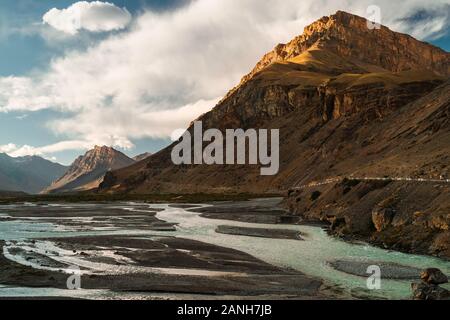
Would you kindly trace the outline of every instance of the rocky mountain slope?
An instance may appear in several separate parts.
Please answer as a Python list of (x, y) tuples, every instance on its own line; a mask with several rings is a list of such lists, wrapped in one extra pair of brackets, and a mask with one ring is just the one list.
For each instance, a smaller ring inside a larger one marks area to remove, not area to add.
[(143, 153), (135, 156), (136, 157), (131, 158), (137, 162), (144, 160), (151, 156), (152, 154), (148, 152)]
[[(398, 246), (405, 249), (449, 256), (448, 245), (442, 247), (437, 244), (448, 238), (450, 203), (447, 184), (441, 181), (450, 178), (450, 110), (450, 54), (436, 47), (385, 28), (369, 30), (365, 19), (342, 11), (329, 17), (325, 17), (306, 27), (304, 33), (287, 44), (281, 44), (265, 56), (247, 76), (210, 112), (201, 117), (204, 129), (253, 128), (280, 129), (280, 172), (274, 176), (260, 176), (259, 166), (225, 165), (174, 166), (170, 156), (173, 145), (133, 166), (107, 174), (99, 192), (123, 192), (138, 193), (171, 192), (175, 193), (212, 192), (289, 193), (288, 205), (293, 213), (315, 220), (338, 221), (337, 233), (356, 235), (391, 245), (400, 239), (396, 228), (412, 231), (404, 226), (415, 225), (414, 230), (427, 234), (426, 241), (414, 243), (413, 238), (404, 237)], [(378, 214), (372, 219), (374, 207), (389, 208), (391, 204), (401, 213), (392, 225), (389, 213), (385, 229), (377, 227)], [(352, 188), (342, 184), (345, 178), (362, 182)], [(365, 180), (370, 177), (381, 178), (400, 178), (404, 181)], [(414, 214), (422, 212), (422, 222), (415, 224)], [(311, 185), (309, 189), (296, 188)], [(392, 195), (396, 195), (395, 200), (389, 200)]]
[[(332, 228), (331, 232), (346, 237), (368, 240), (385, 247), (408, 252), (426, 253), (450, 258), (450, 177), (449, 173), (450, 157), (450, 80), (427, 95), (409, 104), (383, 122), (370, 126), (370, 130), (376, 141), (358, 150), (348, 150), (348, 164), (340, 160), (330, 171), (346, 172), (346, 174), (336, 174), (331, 180), (320, 179), (290, 189), (287, 195), (286, 206), (292, 214), (300, 215), (306, 221), (322, 221), (329, 222)], [(351, 172), (345, 166), (354, 166)]]
[[(420, 163), (426, 164), (427, 153), (420, 156), (408, 151), (404, 164), (397, 156), (395, 164), (374, 147), (380, 140), (373, 130), (389, 124), (396, 128), (400, 123), (407, 127), (409, 119), (399, 115), (409, 116), (408, 105), (431, 92), (446, 81), (449, 75), (450, 54), (436, 47), (418, 41), (407, 35), (396, 33), (384, 27), (380, 30), (368, 30), (365, 19), (341, 11), (330, 17), (325, 17), (305, 28), (304, 34), (285, 45), (279, 45), (259, 62), (256, 68), (211, 111), (200, 118), (205, 128), (280, 128), (280, 145), (281, 171), (276, 177), (260, 177), (258, 167), (240, 166), (173, 166), (170, 157), (171, 145), (148, 160), (109, 175), (102, 189), (133, 192), (164, 191), (171, 192), (222, 191), (235, 191), (263, 192), (286, 190), (295, 185), (339, 174), (352, 174), (354, 170), (387, 174), (400, 173), (420, 174)], [(368, 162), (367, 153), (372, 153), (377, 165), (372, 165)], [(438, 171), (429, 174), (439, 175)], [(354, 159), (348, 159), (354, 153)]]
[(110, 170), (116, 170), (133, 164), (135, 161), (124, 154), (110, 147), (102, 146), (104, 147), (96, 146), (95, 148), (89, 151), (83, 156), (78, 157), (69, 168), (65, 174), (57, 180), (48, 188), (43, 193), (54, 193), (65, 192), (82, 191), (97, 188), (99, 184), (102, 180), (106, 172)]
[(9, 191), (18, 191), (33, 194), (38, 193), (47, 187), (67, 170), (67, 167), (47, 160), (37, 156), (15, 157), (17, 158), (11, 157), (6, 154), (0, 154), (0, 190)]

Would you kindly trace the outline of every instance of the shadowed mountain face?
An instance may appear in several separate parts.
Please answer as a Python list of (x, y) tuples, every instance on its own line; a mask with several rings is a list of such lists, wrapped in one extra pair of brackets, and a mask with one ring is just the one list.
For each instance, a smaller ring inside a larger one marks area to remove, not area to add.
[(106, 172), (110, 170), (116, 170), (133, 164), (135, 161), (124, 154), (110, 147), (103, 146), (103, 147), (96, 146), (93, 150), (88, 151), (85, 155), (77, 158), (64, 175), (57, 180), (48, 188), (43, 192), (50, 193), (82, 191), (97, 188), (99, 184), (102, 180)]
[(5, 154), (0, 154), (0, 190), (7, 191), (19, 191), (34, 194), (38, 193), (47, 187), (67, 170), (65, 166), (49, 161), (37, 156), (30, 156), (13, 158)]
[(265, 56), (237, 87), (233, 88), (212, 111), (202, 116), (203, 128), (234, 129), (264, 128), (280, 130), (280, 172), (274, 176), (261, 176), (259, 166), (222, 165), (174, 166), (171, 160), (172, 145), (148, 159), (124, 169), (108, 173), (100, 187), (100, 192), (120, 192), (139, 193), (170, 192), (174, 193), (215, 192), (283, 193), (287, 195), (286, 205), (290, 211), (306, 220), (321, 220), (331, 223), (333, 232), (340, 235), (357, 237), (400, 250), (413, 251), (450, 257), (450, 185), (447, 181), (450, 177), (450, 54), (438, 48), (385, 28), (369, 30), (366, 19), (343, 12), (323, 18), (305, 28), (304, 33), (287, 44), (281, 44)]

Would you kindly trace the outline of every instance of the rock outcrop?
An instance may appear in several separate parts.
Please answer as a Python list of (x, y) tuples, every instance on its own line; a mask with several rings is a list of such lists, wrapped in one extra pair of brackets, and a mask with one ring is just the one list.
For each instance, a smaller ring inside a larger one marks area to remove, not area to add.
[(373, 210), (372, 215), (372, 220), (375, 227), (378, 232), (380, 232), (386, 229), (390, 226), (392, 221), (395, 214), (395, 210), (381, 206)]
[(439, 285), (443, 284), (448, 283), (448, 277), (440, 270), (436, 268), (430, 268), (426, 269), (420, 274), (421, 280), (429, 284), (435, 285)]
[(411, 283), (412, 295), (414, 300), (450, 300), (450, 291), (446, 289), (438, 286), (442, 284), (448, 283), (448, 278), (441, 270), (434, 268), (430, 268), (423, 271), (420, 276), (422, 281), (419, 283)]

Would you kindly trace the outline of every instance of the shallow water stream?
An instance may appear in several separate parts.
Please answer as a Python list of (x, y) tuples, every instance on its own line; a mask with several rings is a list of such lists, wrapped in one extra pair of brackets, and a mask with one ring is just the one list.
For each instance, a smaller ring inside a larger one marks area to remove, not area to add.
[[(135, 235), (170, 235), (204, 242), (234, 249), (250, 254), (270, 264), (282, 267), (295, 269), (309, 275), (323, 279), (331, 287), (335, 287), (351, 295), (361, 297), (405, 299), (409, 297), (411, 280), (390, 280), (381, 278), (381, 290), (368, 290), (366, 284), (367, 278), (348, 274), (334, 269), (329, 265), (330, 261), (340, 260), (368, 262), (372, 263), (389, 262), (417, 268), (436, 267), (450, 275), (450, 262), (431, 257), (407, 254), (376, 248), (366, 244), (351, 244), (329, 236), (320, 227), (296, 225), (268, 225), (202, 218), (198, 213), (188, 211), (168, 205), (149, 205), (149, 212), (152, 208), (165, 209), (157, 214), (157, 218), (169, 222), (177, 223), (176, 231), (172, 232), (133, 230), (97, 230), (85, 232), (75, 231), (53, 224), (40, 222), (41, 218), (31, 218), (21, 221), (9, 221), (5, 218), (9, 209), (5, 207), (0, 207), (0, 238), (7, 241), (59, 237), (70, 237), (82, 235), (122, 234)], [(220, 225), (247, 227), (296, 230), (302, 232), (304, 240), (273, 239), (221, 234), (214, 231)], [(110, 292), (94, 290), (73, 293), (67, 290), (16, 288), (0, 286), (0, 296), (52, 296), (56, 295), (95, 298), (103, 298), (114, 297)], [(133, 211), (135, 206), (139, 205), (142, 212), (142, 204), (130, 203), (117, 205), (128, 211)], [(102, 210), (100, 203), (95, 210)]]

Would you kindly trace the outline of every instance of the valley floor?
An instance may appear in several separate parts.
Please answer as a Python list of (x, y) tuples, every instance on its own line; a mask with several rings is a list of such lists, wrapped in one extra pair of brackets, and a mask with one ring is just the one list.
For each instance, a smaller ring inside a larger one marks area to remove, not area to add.
[[(351, 244), (330, 237), (318, 225), (295, 225), (278, 205), (281, 199), (273, 198), (248, 201), (221, 201), (211, 205), (167, 204), (150, 204), (135, 202), (11, 204), (0, 206), (0, 232), (2, 240), (3, 254), (0, 258), (0, 297), (49, 297), (103, 299), (249, 299), (299, 299), (408, 298), (410, 282), (417, 279), (421, 267), (436, 266), (449, 274), (450, 266), (448, 262), (434, 258), (402, 254), (371, 247), (365, 244)], [(382, 291), (369, 291), (366, 286), (366, 268), (372, 264), (379, 264), (384, 275)], [(76, 268), (80, 271), (81, 290), (67, 290), (67, 280)]]

